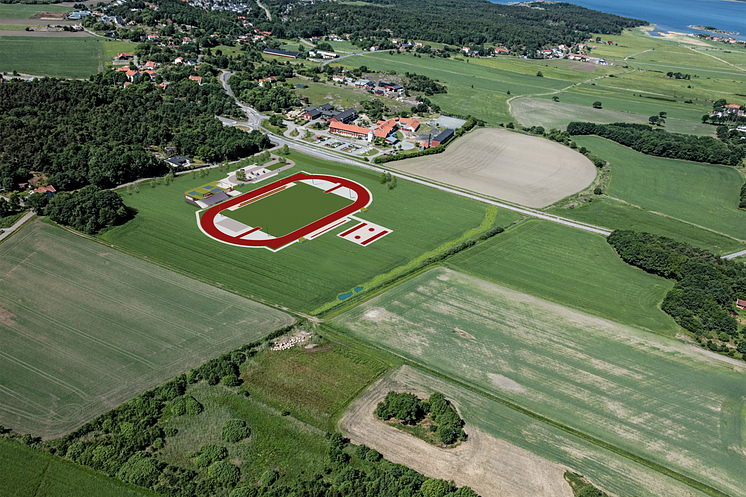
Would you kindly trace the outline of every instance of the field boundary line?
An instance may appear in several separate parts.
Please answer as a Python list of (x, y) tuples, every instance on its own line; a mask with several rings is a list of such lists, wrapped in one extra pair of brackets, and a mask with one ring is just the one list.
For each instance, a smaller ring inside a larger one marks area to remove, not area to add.
[[(377, 345), (363, 342), (367, 345), (399, 358), (405, 364), (418, 369), (426, 373), (454, 384), (492, 401), (509, 408), (562, 431), (640, 464), (671, 478), (675, 479), (693, 488), (713, 497), (730, 497), (730, 495), (699, 481), (646, 458), (635, 454), (627, 450), (593, 436), (523, 407), (513, 402), (486, 391), (476, 386), (454, 378), (413, 360)], [(333, 333), (341, 333), (330, 324), (321, 324), (326, 329), (331, 328)]]

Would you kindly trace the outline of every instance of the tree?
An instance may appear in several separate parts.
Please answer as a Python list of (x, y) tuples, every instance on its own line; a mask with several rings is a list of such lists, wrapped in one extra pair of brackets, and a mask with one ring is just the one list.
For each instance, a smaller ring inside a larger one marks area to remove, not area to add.
[[(29, 208), (39, 215), (43, 215), (44, 211), (50, 199), (45, 195), (40, 193), (33, 193), (27, 198), (25, 202), (25, 206)], [(5, 204), (8, 203), (4, 201), (1, 203)]]
[(659, 116), (655, 115), (649, 117), (649, 122), (651, 125), (655, 125), (658, 124), (659, 118), (660, 120)]
[(536, 75), (538, 77), (543, 77), (543, 73), (540, 71), (538, 71)]
[(245, 421), (238, 419), (229, 419), (224, 424), (221, 431), (221, 439), (226, 442), (230, 443), (234, 443), (247, 438), (251, 435), (251, 429), (247, 426)]
[(281, 153), (284, 155), (288, 155), (290, 152), (290, 150), (288, 144), (286, 143), (285, 145), (284, 143), (281, 149)]
[(226, 486), (234, 484), (238, 482), (240, 478), (240, 469), (228, 461), (222, 460), (223, 461), (218, 461), (210, 465), (208, 469), (208, 475), (209, 477)]
[(552, 98), (553, 101), (555, 102), (559, 102), (559, 97), (555, 95)]
[(600, 101), (595, 101), (592, 105), (594, 109), (601, 109), (602, 107), (602, 102)]

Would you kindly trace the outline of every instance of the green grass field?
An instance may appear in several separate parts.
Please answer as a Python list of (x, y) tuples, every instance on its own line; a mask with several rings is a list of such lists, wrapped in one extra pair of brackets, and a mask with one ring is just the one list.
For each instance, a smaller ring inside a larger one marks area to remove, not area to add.
[(485, 242), (448, 260), (450, 266), (533, 295), (613, 320), (673, 336), (679, 329), (672, 319), (657, 307), (672, 286), (671, 282), (643, 272), (622, 262), (603, 237), (546, 221), (529, 220)]
[[(239, 395), (220, 385), (212, 387), (202, 382), (189, 388), (188, 392), (204, 406), (204, 411), (196, 416), (181, 416), (169, 419), (165, 426), (177, 428), (178, 432), (175, 436), (167, 438), (164, 448), (158, 452), (158, 457), (164, 462), (195, 470), (195, 466), (188, 458), (189, 452), (196, 451), (206, 442), (227, 446), (229, 459), (240, 467), (243, 482), (257, 482), (264, 471), (271, 468), (279, 472), (280, 481), (288, 483), (295, 481), (305, 472), (314, 473), (323, 471), (326, 448), (323, 432), (309, 425), (300, 422), (291, 417), (282, 417), (280, 412), (253, 399)], [(232, 417), (245, 420), (252, 433), (248, 440), (226, 445), (221, 439), (221, 429), (224, 422)]]
[[(70, 12), (76, 10), (71, 7), (51, 4), (38, 4), (34, 5), (30, 4), (0, 4), (0, 19), (4, 18), (23, 19), (28, 19), (40, 12)], [(54, 21), (49, 21), (47, 22), (51, 23)]]
[[(730, 167), (654, 157), (645, 155), (605, 139), (593, 136), (573, 137), (579, 146), (585, 146), (594, 153), (608, 160), (612, 166), (611, 179), (606, 193), (611, 197), (620, 199), (631, 204), (627, 209), (633, 209), (637, 206), (649, 212), (656, 213), (732, 238), (728, 250), (745, 239), (746, 213), (738, 208), (739, 194), (744, 178), (738, 171)], [(572, 211), (556, 209), (556, 213), (573, 217), (587, 207), (583, 207)], [(599, 219), (602, 225), (607, 225)]]
[(297, 347), (283, 351), (264, 351), (255, 356), (242, 366), (243, 389), (249, 392), (252, 398), (281, 410), (288, 410), (293, 417), (310, 424), (324, 431), (334, 431), (332, 417), (341, 409), (364, 387), (374, 380), (384, 369), (384, 365), (372, 359), (363, 357), (340, 346), (335, 345), (330, 350), (308, 351)]
[[(519, 405), (548, 418), (705, 483), (735, 497), (746, 495), (743, 483), (743, 466), (746, 461), (746, 432), (743, 428), (746, 392), (741, 370), (686, 343), (581, 313), (456, 271), (440, 268), (422, 274), (373, 299), (334, 320), (334, 324), (360, 340), (382, 347), (452, 378)], [(596, 293), (599, 298), (611, 300), (608, 294)], [(622, 495), (640, 495), (644, 493), (627, 491)], [(526, 434), (525, 426), (512, 426)], [(572, 450), (561, 446), (557, 452)], [(652, 495), (675, 495), (664, 492)]]
[(0, 497), (34, 497), (38, 496), (55, 497), (66, 497), (84, 495), (106, 497), (135, 497), (156, 495), (143, 488), (133, 486), (62, 459), (33, 449), (19, 443), (0, 438)]
[(220, 212), (228, 217), (251, 227), (261, 227), (262, 231), (276, 237), (283, 236), (352, 204), (353, 200), (331, 193), (327, 194), (320, 188), (298, 181), (294, 185), (279, 192), (235, 210), (226, 209)]
[[(372, 205), (359, 217), (390, 229), (392, 233), (367, 247), (361, 247), (336, 236), (340, 228), (311, 241), (290, 246), (276, 253), (267, 250), (231, 246), (217, 242), (202, 234), (197, 225), (196, 208), (184, 201), (182, 192), (205, 183), (207, 179), (186, 175), (179, 176), (173, 185), (141, 189), (140, 193), (124, 196), (125, 204), (139, 211), (133, 221), (104, 233), (102, 239), (237, 291), (269, 300), (294, 309), (310, 311), (380, 274), (404, 265), (421, 254), (460, 237), (464, 232), (481, 224), (487, 209), (483, 204), (403, 181), (392, 191), (379, 182), (379, 176), (359, 168), (318, 160), (293, 152), (290, 158), (297, 162), (295, 167), (279, 174), (281, 178), (302, 171), (342, 176), (365, 185), (373, 193)], [(209, 179), (220, 177), (218, 171), (212, 171)]]
[(366, 91), (355, 89), (350, 86), (327, 83), (316, 83), (303, 79), (295, 78), (288, 80), (292, 85), (301, 84), (309, 87), (295, 90), (298, 95), (308, 99), (309, 104), (318, 106), (326, 103), (330, 103), (338, 108), (355, 108), (360, 109), (361, 102), (371, 100), (379, 100), (393, 112), (399, 112), (411, 107), (395, 100), (388, 98), (370, 94)]
[(45, 76), (68, 78), (87, 78), (103, 69), (105, 58), (102, 48), (107, 43), (96, 38), (80, 38), (26, 37), (22, 36), (14, 37), (0, 37), (0, 71), (7, 72), (16, 70), (21, 73)]
[(213, 357), (292, 323), (291, 317), (281, 312), (188, 278), (47, 224), (37, 221), (27, 226), (0, 245), (0, 340), (3, 344), (0, 354), (4, 365), (0, 372), (0, 423), (17, 431), (47, 437), (60, 436), (120, 403)]

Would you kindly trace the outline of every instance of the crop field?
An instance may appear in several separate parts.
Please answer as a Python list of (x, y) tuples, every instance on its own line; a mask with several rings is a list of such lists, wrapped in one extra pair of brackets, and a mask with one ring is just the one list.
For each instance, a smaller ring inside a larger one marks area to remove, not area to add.
[[(511, 402), (645, 459), (664, 466), (735, 497), (746, 495), (743, 484), (743, 467), (746, 462), (746, 442), (743, 421), (746, 410), (746, 385), (743, 381), (744, 366), (742, 361), (723, 359), (684, 342), (660, 336), (585, 314), (455, 271), (439, 267), (410, 280), (335, 319), (334, 323), (359, 339), (391, 351), (449, 377)], [(679, 495), (662, 492), (654, 495)], [(624, 493), (640, 495), (641, 491)]]
[(337, 345), (316, 350), (296, 347), (281, 351), (264, 351), (255, 356), (242, 366), (241, 376), (244, 381), (242, 388), (249, 392), (252, 398), (281, 410), (288, 410), (293, 417), (328, 432), (333, 431), (332, 417), (352, 399), (360, 390), (371, 382), (384, 371), (384, 365), (373, 359), (361, 356)]
[[(591, 107), (536, 98), (523, 98), (513, 99), (510, 103), (512, 111), (518, 122), (524, 126), (542, 126), (547, 130), (552, 128), (565, 129), (568, 123), (574, 121), (585, 121), (601, 124), (622, 122), (648, 124), (649, 116), (640, 114), (604, 109), (595, 109)], [(708, 136), (715, 136), (715, 126), (674, 119), (666, 119), (665, 129), (670, 132)]]
[(85, 495), (101, 497), (139, 497), (156, 495), (142, 488), (126, 484), (119, 480), (112, 478), (62, 459), (30, 448), (18, 443), (8, 441), (0, 438), (0, 497), (33, 497), (43, 495), (49, 497), (63, 497), (77, 495)]
[[(258, 481), (263, 471), (272, 468), (280, 473), (280, 480), (289, 483), (295, 481), (305, 472), (316, 473), (321, 472), (324, 464), (326, 445), (322, 431), (288, 416), (282, 416), (280, 412), (252, 398), (239, 395), (221, 385), (210, 386), (203, 382), (189, 387), (188, 392), (204, 406), (204, 411), (197, 416), (180, 416), (171, 418), (166, 425), (178, 429), (177, 435), (168, 438), (164, 448), (157, 453), (163, 462), (194, 470), (194, 464), (189, 458), (189, 453), (198, 450), (205, 443), (225, 445), (229, 454), (228, 459), (240, 466), (243, 482)], [(243, 419), (251, 429), (251, 437), (245, 441), (227, 444), (221, 438), (221, 429), (224, 422), (234, 418)]]
[[(407, 465), (429, 465), (442, 469), (445, 475), (454, 470), (454, 478), (474, 478), (479, 485), (481, 479), (491, 485), (487, 491), (504, 491), (499, 496), (550, 495), (550, 489), (561, 492), (562, 488), (553, 485), (552, 464), (559, 464), (583, 475), (596, 485), (618, 496), (656, 497), (665, 496), (702, 497), (704, 494), (655, 471), (505, 406), (489, 396), (482, 395), (449, 381), (432, 376), (410, 366), (403, 366), (390, 372), (368, 390), (348, 408), (339, 423), (340, 429), (355, 441), (368, 441), (387, 458), (408, 457)], [(377, 389), (418, 392), (425, 396), (437, 390), (454, 401), (466, 423), (466, 432), (477, 437), (476, 450), (468, 451), (468, 442), (464, 447), (465, 457), (453, 457), (450, 450), (433, 454), (418, 450), (416, 457), (407, 451), (419, 440), (412, 438), (397, 440), (372, 425), (373, 419), (363, 420), (360, 411), (369, 396), (375, 395)], [(363, 424), (363, 429), (348, 422), (350, 418)], [(491, 471), (480, 474), (479, 466), (489, 467)], [(544, 488), (533, 493), (528, 493), (543, 482)], [(372, 432), (366, 433), (367, 426)]]
[(70, 12), (74, 10), (72, 7), (52, 4), (39, 4), (35, 5), (29, 4), (0, 4), (0, 18), (28, 19), (38, 13), (45, 12)]
[[(103, 239), (197, 276), (220, 284), (242, 293), (252, 295), (306, 312), (313, 310), (376, 276), (396, 269), (423, 253), (462, 236), (466, 231), (479, 226), (485, 218), (487, 210), (484, 204), (404, 181), (400, 181), (392, 191), (379, 182), (379, 176), (356, 167), (322, 161), (293, 152), (292, 159), (296, 161), (296, 167), (280, 173), (278, 179), (303, 171), (341, 176), (362, 184), (373, 194), (372, 204), (358, 217), (389, 229), (393, 232), (365, 248), (335, 236), (343, 227), (307, 242), (294, 244), (276, 253), (263, 249), (229, 246), (211, 239), (201, 233), (195, 219), (195, 207), (184, 202), (182, 192), (203, 184), (210, 179), (181, 175), (173, 185), (141, 189), (140, 193), (124, 196), (125, 204), (139, 211), (134, 220), (108, 231), (102, 235)], [(516, 218), (506, 212), (507, 224)], [(220, 173), (213, 171), (215, 180)]]
[[(455, 481), (457, 485), (468, 485), (482, 497), (533, 497), (539, 495), (545, 497), (573, 497), (573, 492), (563, 477), (563, 468), (512, 444), (498, 439), (468, 424), (464, 427), (468, 437), (467, 441), (454, 448), (443, 450), (386, 424), (375, 418), (373, 414), (378, 403), (383, 401), (389, 391), (411, 392), (411, 386), (402, 379), (409, 374), (413, 376), (417, 373), (406, 365), (397, 370), (392, 371), (361, 394), (345, 412), (338, 424), (342, 433), (356, 444), (364, 444), (382, 453), (387, 460), (407, 466), (429, 477)], [(434, 391), (424, 380), (426, 387), (415, 390), (419, 396), (426, 397)]]
[(44, 76), (68, 78), (87, 78), (103, 69), (104, 65), (104, 56), (102, 48), (107, 43), (93, 37), (81, 38), (32, 37), (16, 36), (1, 36), (0, 41), (0, 71), (7, 72), (15, 70), (21, 73)]
[(219, 354), (254, 340), (293, 322), (291, 316), (153, 265), (37, 220), (0, 245), (0, 340), (4, 344), (0, 353), (4, 365), (0, 373), (0, 423), (19, 431), (49, 438), (63, 434), (132, 397)]
[[(731, 167), (648, 156), (603, 138), (592, 136), (573, 137), (579, 146), (585, 146), (594, 153), (608, 160), (612, 166), (612, 174), (606, 194), (611, 197), (620, 199), (630, 204), (630, 210), (634, 206), (700, 227), (742, 242), (746, 239), (746, 213), (738, 208), (740, 187), (744, 182), (743, 176), (735, 169)], [(572, 218), (574, 213), (568, 213)]]
[(542, 220), (529, 220), (467, 251), (460, 253), (449, 259), (449, 266), (548, 300), (598, 315), (608, 319), (672, 336), (677, 332), (678, 328), (674, 321), (658, 307), (667, 292), (673, 285), (670, 281), (651, 275), (630, 266), (620, 259), (602, 236), (589, 233)]
[(391, 163), (391, 167), (410, 173), (534, 208), (545, 207), (588, 186), (596, 178), (596, 168), (587, 158), (579, 153), (550, 140), (494, 128), (479, 129), (460, 139), (443, 153), (433, 156), (424, 156)]

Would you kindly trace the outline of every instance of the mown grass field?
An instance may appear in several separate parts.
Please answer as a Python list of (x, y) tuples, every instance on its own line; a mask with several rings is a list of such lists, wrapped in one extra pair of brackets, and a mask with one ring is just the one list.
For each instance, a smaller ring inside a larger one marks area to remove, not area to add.
[(183, 200), (183, 192), (219, 177), (220, 173), (213, 169), (208, 179), (182, 175), (170, 186), (147, 187), (132, 195), (123, 194), (125, 203), (139, 212), (133, 221), (104, 233), (102, 239), (245, 294), (253, 295), (294, 309), (307, 312), (336, 299), (338, 295), (368, 281), (375, 276), (392, 270), (480, 225), (485, 218), (487, 210), (483, 204), (403, 181), (392, 190), (381, 184), (377, 175), (359, 168), (317, 160), (294, 152), (291, 156), (297, 166), (280, 173), (280, 178), (300, 171), (337, 175), (359, 182), (371, 190), (373, 201), (367, 211), (357, 216), (390, 229), (392, 233), (368, 246), (362, 247), (335, 236), (345, 228), (338, 228), (314, 240), (292, 245), (276, 253), (267, 250), (230, 246), (215, 241), (202, 234), (197, 225), (196, 208)]
[(0, 244), (0, 342), (3, 367), (0, 371), (0, 423), (17, 431), (45, 437), (60, 436), (124, 401), (213, 357), (292, 323), (293, 319), (286, 314), (193, 280), (37, 220)]
[[(733, 238), (732, 243), (736, 244), (746, 239), (746, 213), (738, 208), (740, 189), (744, 182), (743, 175), (731, 167), (648, 156), (608, 140), (593, 136), (573, 137), (578, 146), (585, 146), (594, 153), (608, 160), (613, 167), (607, 195), (629, 203), (628, 209), (633, 209), (637, 206), (645, 210), (678, 220)], [(582, 207), (571, 210), (562, 209), (555, 212), (572, 217), (586, 208)]]
[(95, 38), (81, 38), (11, 37), (5, 36), (0, 38), (0, 71), (7, 72), (16, 70), (21, 73), (44, 76), (67, 78), (87, 78), (103, 69), (105, 60), (110, 61), (111, 57), (105, 57), (102, 47), (108, 43)]
[[(244, 397), (221, 385), (212, 387), (202, 382), (190, 387), (187, 392), (204, 405), (204, 412), (195, 416), (180, 416), (169, 419), (166, 426), (177, 428), (178, 432), (175, 436), (167, 438), (163, 449), (158, 452), (158, 457), (165, 462), (194, 470), (195, 466), (188, 456), (191, 451), (198, 451), (203, 444), (210, 443), (223, 445), (229, 450), (229, 459), (241, 468), (242, 482), (257, 482), (264, 471), (271, 468), (279, 473), (280, 480), (288, 483), (296, 481), (303, 472), (319, 473), (323, 470), (326, 451), (324, 432), (290, 417), (281, 416), (280, 412), (249, 397)], [(223, 422), (233, 418), (244, 419), (251, 430), (251, 438), (235, 443), (226, 443), (220, 439)]]
[(673, 283), (643, 272), (624, 263), (607, 243), (604, 237), (546, 221), (529, 220), (471, 249), (449, 259), (448, 264), (455, 268), (548, 300), (579, 309), (619, 322), (673, 336), (679, 330), (674, 321), (657, 307)]
[(265, 350), (252, 358), (242, 366), (241, 377), (244, 381), (242, 388), (249, 392), (252, 398), (283, 411), (288, 410), (293, 417), (329, 432), (335, 431), (331, 418), (341, 409), (364, 387), (373, 381), (386, 368), (383, 364), (371, 358), (361, 356), (335, 344), (331, 349), (315, 351), (297, 347), (282, 351)]
[(84, 495), (106, 497), (136, 497), (156, 495), (143, 488), (130, 485), (62, 459), (30, 448), (18, 443), (0, 438), (0, 497), (34, 497), (38, 496), (61, 497)]
[[(465, 274), (441, 268), (422, 274), (334, 320), (334, 324), (359, 339), (386, 349), (464, 383), (504, 399), (643, 458), (662, 465), (734, 496), (744, 496), (743, 467), (746, 461), (744, 424), (746, 389), (741, 362), (731, 364), (690, 345), (579, 312)], [(642, 488), (622, 495), (650, 495)], [(529, 436), (524, 426), (512, 426)], [(573, 450), (560, 445), (556, 452)], [(652, 495), (680, 495), (661, 492)]]
[(310, 105), (318, 106), (326, 103), (330, 103), (338, 108), (355, 108), (361, 111), (361, 103), (370, 100), (379, 100), (393, 112), (399, 112), (412, 107), (392, 99), (371, 94), (366, 91), (355, 89), (350, 86), (327, 83), (315, 83), (308, 80), (298, 78), (294, 78), (287, 81), (293, 84), (301, 84), (309, 88), (295, 89), (297, 95), (307, 98)]

